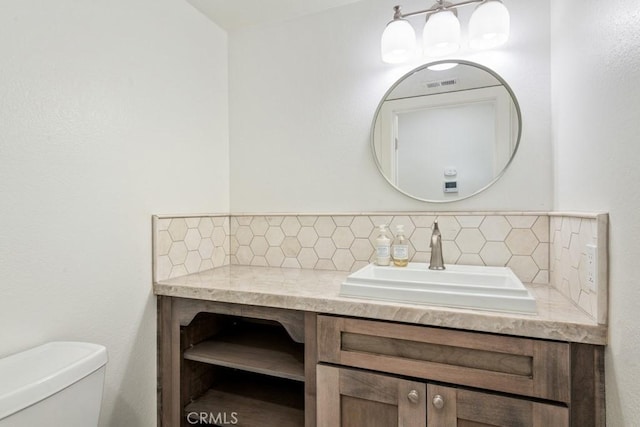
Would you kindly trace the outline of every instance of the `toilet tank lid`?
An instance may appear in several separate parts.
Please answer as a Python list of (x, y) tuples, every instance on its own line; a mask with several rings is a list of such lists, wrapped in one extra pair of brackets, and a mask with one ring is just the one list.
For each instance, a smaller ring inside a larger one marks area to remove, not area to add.
[(80, 342), (51, 342), (46, 344), (0, 359), (0, 420), (54, 394), (87, 376), (99, 369), (107, 363), (107, 355), (106, 348), (100, 345)]

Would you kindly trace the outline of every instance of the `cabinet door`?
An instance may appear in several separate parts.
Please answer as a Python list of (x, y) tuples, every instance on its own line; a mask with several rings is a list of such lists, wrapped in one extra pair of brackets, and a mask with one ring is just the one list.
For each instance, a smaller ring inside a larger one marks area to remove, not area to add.
[(547, 404), (521, 399), (507, 397), (486, 393), (429, 384), (427, 387), (428, 427), (450, 427), (454, 426), (463, 427), (560, 427), (569, 426), (569, 413), (566, 407)]
[(317, 365), (317, 427), (426, 427), (426, 384), (373, 373), (329, 366)]

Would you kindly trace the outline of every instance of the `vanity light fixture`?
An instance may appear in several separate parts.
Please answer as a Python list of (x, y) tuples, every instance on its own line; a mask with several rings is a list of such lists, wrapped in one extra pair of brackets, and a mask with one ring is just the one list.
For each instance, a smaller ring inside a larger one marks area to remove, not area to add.
[(500, 0), (469, 0), (454, 4), (441, 0), (437, 0), (436, 4), (429, 9), (408, 13), (401, 13), (401, 6), (395, 6), (393, 20), (388, 23), (382, 35), (381, 50), (383, 62), (394, 64), (405, 62), (415, 56), (417, 49), (416, 35), (414, 29), (406, 18), (419, 15), (426, 15), (422, 38), (424, 55), (432, 57), (440, 57), (452, 54), (459, 49), (461, 41), (460, 23), (457, 16), (457, 8), (468, 5), (477, 4), (471, 16), (469, 23), (469, 47), (476, 49), (486, 49), (500, 46), (508, 40), (510, 28), (510, 18), (508, 10)]

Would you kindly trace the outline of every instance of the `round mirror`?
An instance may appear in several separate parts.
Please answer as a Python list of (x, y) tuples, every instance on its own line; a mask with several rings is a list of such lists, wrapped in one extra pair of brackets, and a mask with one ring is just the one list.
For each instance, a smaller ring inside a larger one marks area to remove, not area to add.
[(372, 150), (378, 168), (387, 181), (401, 192), (415, 199), (431, 202), (449, 202), (468, 198), (486, 189), (500, 177), (513, 159), (519, 144), (521, 132), (521, 112), (513, 91), (503, 79), (493, 71), (479, 64), (460, 60), (445, 60), (420, 66), (400, 78), (387, 92), (379, 104), (372, 126)]

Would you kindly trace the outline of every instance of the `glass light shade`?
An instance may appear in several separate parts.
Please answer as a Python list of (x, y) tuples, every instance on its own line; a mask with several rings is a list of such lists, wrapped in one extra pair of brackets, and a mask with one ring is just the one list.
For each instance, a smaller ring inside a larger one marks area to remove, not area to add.
[(381, 50), (382, 60), (387, 63), (395, 64), (405, 62), (415, 54), (417, 45), (415, 32), (409, 21), (402, 19), (393, 19), (386, 27), (383, 33), (381, 43)]
[(469, 43), (471, 48), (478, 49), (486, 49), (496, 47), (502, 45), (508, 40), (510, 29), (510, 16), (508, 10), (500, 0), (487, 0), (477, 6), (470, 18), (469, 25)]
[(443, 71), (451, 69), (457, 66), (459, 64), (456, 62), (443, 62), (445, 63), (441, 63), (433, 65), (426, 67), (430, 70), (435, 71)]
[(451, 11), (441, 11), (433, 14), (428, 17), (424, 27), (423, 36), (424, 51), (426, 55), (435, 57), (448, 55), (458, 50), (460, 43), (460, 24), (456, 15)]

